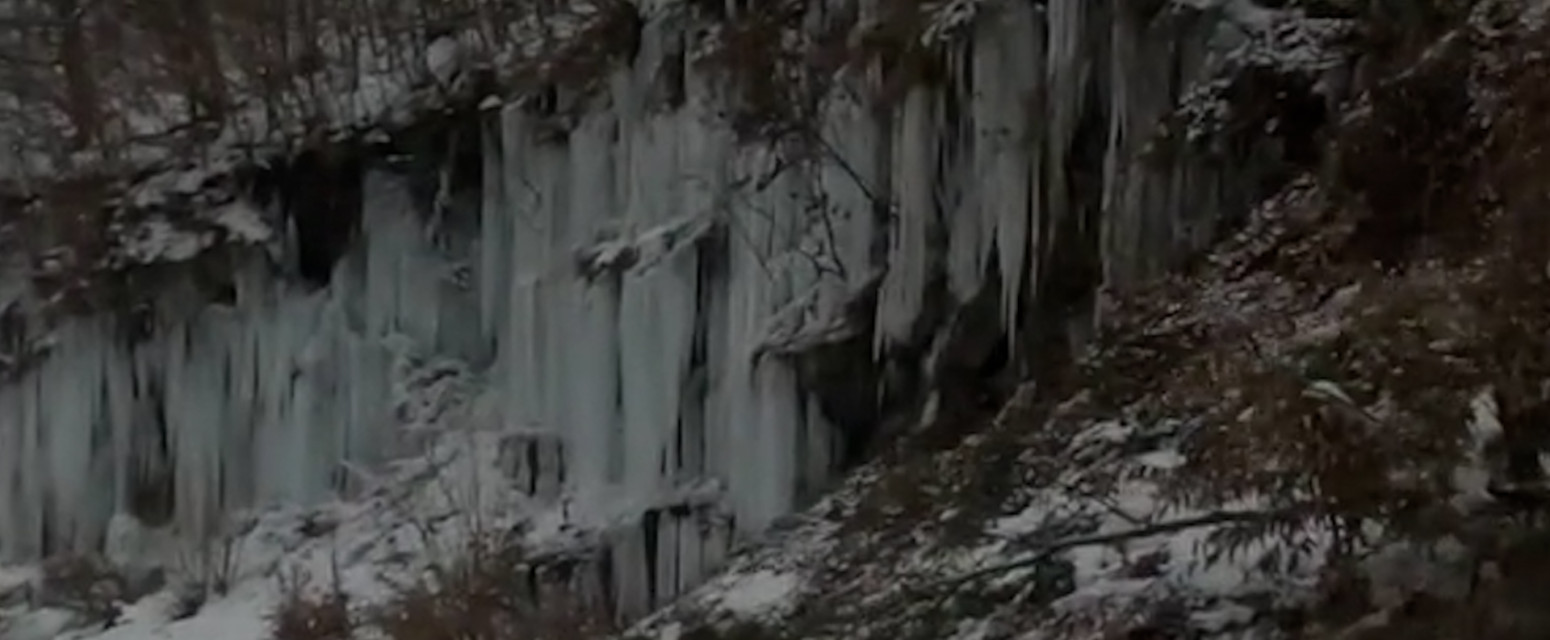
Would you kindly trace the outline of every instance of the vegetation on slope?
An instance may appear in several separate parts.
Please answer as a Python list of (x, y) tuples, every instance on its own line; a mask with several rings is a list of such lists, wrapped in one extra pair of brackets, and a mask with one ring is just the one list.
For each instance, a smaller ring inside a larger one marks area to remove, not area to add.
[[(908, 447), (863, 474), (812, 518), (833, 523), (822, 560), (795, 561), (812, 581), (795, 613), (768, 624), (792, 637), (949, 637), (971, 622), (995, 621), (997, 638), (1039, 629), (1055, 637), (1199, 637), (1201, 603), (1185, 589), (1142, 610), (1120, 608), (1088, 618), (1066, 609), (1075, 587), (1040, 569), (1076, 547), (1115, 547), (1142, 581), (1182, 558), (1138, 553), (1146, 540), (1214, 527), (1205, 545), (1212, 558), (1259, 557), (1271, 575), (1305, 575), (1313, 552), (1312, 588), (1303, 600), (1249, 602), (1249, 623), (1224, 631), (1315, 638), (1538, 638), (1550, 631), (1550, 621), (1527, 594), (1543, 590), (1549, 535), (1541, 515), (1550, 500), (1543, 457), (1550, 447), (1550, 208), (1540, 175), (1546, 172), (1546, 28), (1529, 7), (1515, 2), (1415, 3), (1414, 11), (1389, 14), (1393, 3), (1369, 3), (1364, 15), (1330, 1), (1321, 11), (1364, 18), (1356, 46), (1362, 58), (1347, 100), (1318, 136), (1307, 173), (1257, 210), (1242, 230), (1188, 268), (1109, 302), (1097, 348), (1067, 371), (1044, 372), (994, 420), (972, 418), (947, 425), (962, 439), (946, 446)], [(923, 557), (947, 559), (983, 546), (996, 522), (1056, 488), (1123, 510), (1115, 491), (1139, 478), (1156, 482), (1169, 509), (1103, 534), (1045, 528), (1015, 538), (1032, 552), (940, 580), (917, 568)], [(1111, 448), (1088, 451), (1072, 445), (1113, 423), (1151, 425)], [(1179, 464), (1162, 469), (1123, 462), (1161, 445), (1175, 447)]]
[[(1017, 507), (1020, 490), (1060, 482), (1070, 441), (1100, 420), (1189, 424), (1178, 437), (1185, 463), (1160, 482), (1173, 503), (1202, 510), (1252, 501), (1248, 515), (1230, 518), (1211, 544), (1229, 553), (1269, 538), (1294, 538), (1312, 526), (1332, 533), (1321, 599), (1275, 622), (1280, 632), (1311, 637), (1541, 637), (1548, 627), (1515, 594), (1531, 590), (1546, 568), (1541, 452), (1550, 441), (1542, 423), (1550, 410), (1550, 229), (1542, 184), (1549, 72), (1543, 25), (1515, 23), (1523, 10), (1499, 3), (1442, 3), (1396, 21), (1407, 29), (1389, 32), (1382, 20), (1367, 20), (1366, 66), (1337, 122), (1328, 129), (1306, 177), (1261, 208), (1243, 230), (1194, 266), (1113, 301), (1097, 351), (1065, 371), (1048, 373), (993, 421), (953, 424), (955, 435), (982, 430), (965, 441), (915, 452), (857, 479), (854, 505), (836, 509), (844, 523), (842, 557), (826, 580), (851, 585), (923, 536), (941, 536), (939, 551), (972, 543), (987, 520)], [(1375, 550), (1400, 540), (1429, 548), (1446, 539), (1468, 550), (1469, 590), (1447, 601), (1418, 590), (1375, 598), (1364, 566)], [(839, 590), (822, 604), (852, 604), (854, 610), (815, 608), (791, 622), (787, 632), (834, 632), (837, 615), (875, 613), (856, 591)], [(913, 628), (924, 635), (996, 606), (982, 600)], [(1096, 494), (1122, 477), (1097, 473), (1081, 491)], [(1171, 532), (1169, 521), (1138, 524), (1134, 537)], [(1029, 604), (1021, 623), (1044, 625), (1042, 599)], [(1150, 623), (1105, 628), (1112, 633), (1160, 632)], [(932, 584), (906, 591), (917, 605), (930, 600)], [(444, 584), (421, 593), (430, 603), (449, 595)], [(986, 588), (981, 600), (1011, 599)], [(1328, 1), (1329, 12), (1350, 12)]]

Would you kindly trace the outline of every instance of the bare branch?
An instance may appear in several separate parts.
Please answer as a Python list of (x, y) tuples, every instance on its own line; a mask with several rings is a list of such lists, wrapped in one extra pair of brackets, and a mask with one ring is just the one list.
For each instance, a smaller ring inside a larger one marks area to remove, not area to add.
[(949, 591), (966, 583), (1017, 570), (1036, 566), (1047, 561), (1055, 555), (1076, 548), (1110, 544), (1174, 533), (1191, 529), (1224, 525), (1249, 525), (1275, 522), (1296, 516), (1296, 509), (1265, 511), (1218, 511), (1194, 517), (1156, 523), (1113, 532), (1066, 537), (1043, 545), (1033, 555), (1016, 560), (994, 565), (929, 583), (923, 590), (933, 592)]

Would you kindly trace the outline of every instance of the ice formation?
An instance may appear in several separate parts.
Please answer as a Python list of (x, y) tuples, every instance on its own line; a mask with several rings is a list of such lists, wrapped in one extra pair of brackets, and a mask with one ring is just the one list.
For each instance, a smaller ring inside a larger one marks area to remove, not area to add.
[[(682, 52), (689, 28), (666, 12), (647, 16), (636, 60), (609, 77), (607, 93), (559, 137), (521, 105), (503, 106), (481, 123), (483, 165), (475, 197), (412, 198), (413, 176), (375, 164), (362, 169), (360, 233), (321, 289), (290, 281), (260, 251), (231, 251), (234, 296), (213, 306), (195, 293), (195, 266), (166, 288), (141, 326), (127, 326), (120, 314), (73, 318), (51, 327), (48, 358), (0, 388), (0, 554), (14, 559), (100, 546), (111, 517), (128, 511), (191, 536), (210, 535), (234, 508), (314, 501), (352, 488), (344, 464), (369, 466), (405, 452), (392, 412), (394, 354), (411, 345), (486, 366), (489, 429), (531, 444), (524, 481), (582, 505), (632, 505), (634, 518), (614, 525), (612, 570), (621, 607), (639, 612), (693, 585), (720, 561), (732, 534), (758, 531), (831, 480), (843, 440), (795, 366), (760, 352), (772, 342), (831, 329), (852, 295), (882, 274), (871, 334), (879, 358), (904, 345), (917, 345), (939, 282), (960, 302), (980, 294), (995, 272), (1004, 333), (1038, 330), (1026, 317), (1076, 258), (1100, 255), (1103, 280), (1121, 286), (1203, 240), (1215, 221), (1248, 200), (1252, 165), (1144, 164), (1137, 157), (1159, 116), (1175, 105), (1193, 71), (1204, 64), (1219, 17), (1210, 11), (1142, 15), (1138, 3), (1085, 0), (989, 3), (950, 46), (955, 78), (940, 85), (916, 87), (892, 112), (880, 114), (841, 92), (829, 102), (822, 130), (835, 158), (770, 177), (774, 151), (740, 144), (717, 117), (723, 99), (716, 82)], [(660, 74), (682, 72), (686, 102), (670, 111), (651, 101)], [(716, 487), (713, 504), (684, 504), (689, 487)], [(811, 203), (820, 192), (828, 207), (816, 217)]]

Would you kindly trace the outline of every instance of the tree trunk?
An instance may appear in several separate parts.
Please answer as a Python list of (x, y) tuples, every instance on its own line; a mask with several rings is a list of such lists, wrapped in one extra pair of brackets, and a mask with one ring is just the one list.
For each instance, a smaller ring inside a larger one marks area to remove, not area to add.
[(209, 0), (177, 0), (175, 15), (179, 17), (179, 47), (184, 57), (179, 62), (184, 68), (185, 80), (191, 104), (197, 118), (220, 120), (228, 109), (225, 79), (220, 62), (219, 51), (215, 43), (214, 24)]
[(71, 142), (74, 149), (80, 150), (98, 138), (100, 127), (100, 94), (92, 68), (89, 43), (85, 29), (85, 12), (78, 0), (52, 0), (51, 7), (60, 27), (59, 61), (65, 84), (65, 109), (74, 129)]

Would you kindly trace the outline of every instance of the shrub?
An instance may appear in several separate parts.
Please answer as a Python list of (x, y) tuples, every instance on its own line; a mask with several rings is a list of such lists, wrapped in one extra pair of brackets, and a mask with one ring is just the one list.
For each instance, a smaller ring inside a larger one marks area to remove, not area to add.
[(304, 572), (297, 570), (280, 576), (281, 599), (269, 616), (272, 640), (349, 640), (354, 637), (356, 626), (350, 608), (349, 596), (336, 583), (332, 588), (321, 594), (308, 591), (308, 575)]
[(56, 557), (44, 562), (37, 594), (38, 604), (66, 609), (81, 615), (87, 624), (111, 624), (120, 614), (120, 603), (129, 597), (127, 580), (102, 557), (95, 555), (66, 555)]
[(614, 631), (612, 617), (605, 609), (579, 598), (574, 590), (563, 584), (552, 590), (535, 591), (533, 579), (541, 573), (520, 548), (493, 535), (481, 533), (473, 536), (460, 555), (442, 566), (435, 566), (425, 577), (403, 586), (384, 604), (373, 609), (369, 620), (388, 640), (580, 640), (603, 637)]
[(809, 0), (775, 0), (750, 4), (749, 8), (721, 21), (720, 30), (697, 59), (697, 64), (721, 77), (732, 98), (727, 117), (741, 139), (787, 146), (817, 145), (822, 103), (848, 71), (862, 78), (867, 71), (877, 70), (878, 84), (866, 87), (873, 107), (885, 109), (904, 99), (910, 88), (944, 79), (944, 44), (967, 19), (952, 20), (937, 13), (948, 9), (919, 0), (887, 0), (878, 4), (877, 21), (862, 25), (856, 15), (832, 14), (826, 7), (816, 13), (823, 21), (813, 29), (816, 3)]
[[(1336, 535), (1331, 571), (1349, 571), (1373, 546), (1398, 540), (1421, 545), (1449, 538), (1465, 545), (1477, 567), (1498, 566), (1505, 582), (1532, 581), (1533, 547), (1544, 539), (1543, 512), (1550, 499), (1539, 457), (1550, 448), (1544, 417), (1550, 410), (1550, 281), (1545, 268), (1550, 253), (1550, 194), (1536, 178), (1546, 170), (1545, 80), (1550, 74), (1542, 30), (1514, 26), (1499, 32), (1455, 21), (1437, 37), (1385, 62), (1384, 76), (1367, 88), (1358, 112), (1330, 133), (1340, 166), (1337, 197), (1277, 201), (1199, 272), (1166, 280), (1126, 304), (1153, 306), (1111, 329), (1097, 383), (1115, 391), (1107, 402), (1151, 416), (1200, 417), (1183, 448), (1189, 463), (1167, 484), (1173, 496), (1190, 505), (1215, 505), (1248, 498), (1279, 517), (1215, 540), (1228, 552), (1273, 535), (1288, 541), (1314, 523)], [(1342, 637), (1540, 637), (1546, 624), (1509, 594), (1529, 588), (1497, 589), (1483, 579), (1466, 601), (1434, 606), (1417, 593), (1371, 630)], [(1483, 464), (1496, 501), (1461, 500), (1454, 472)], [(1494, 402), (1501, 438), (1483, 443), (1469, 427), (1485, 391)]]

